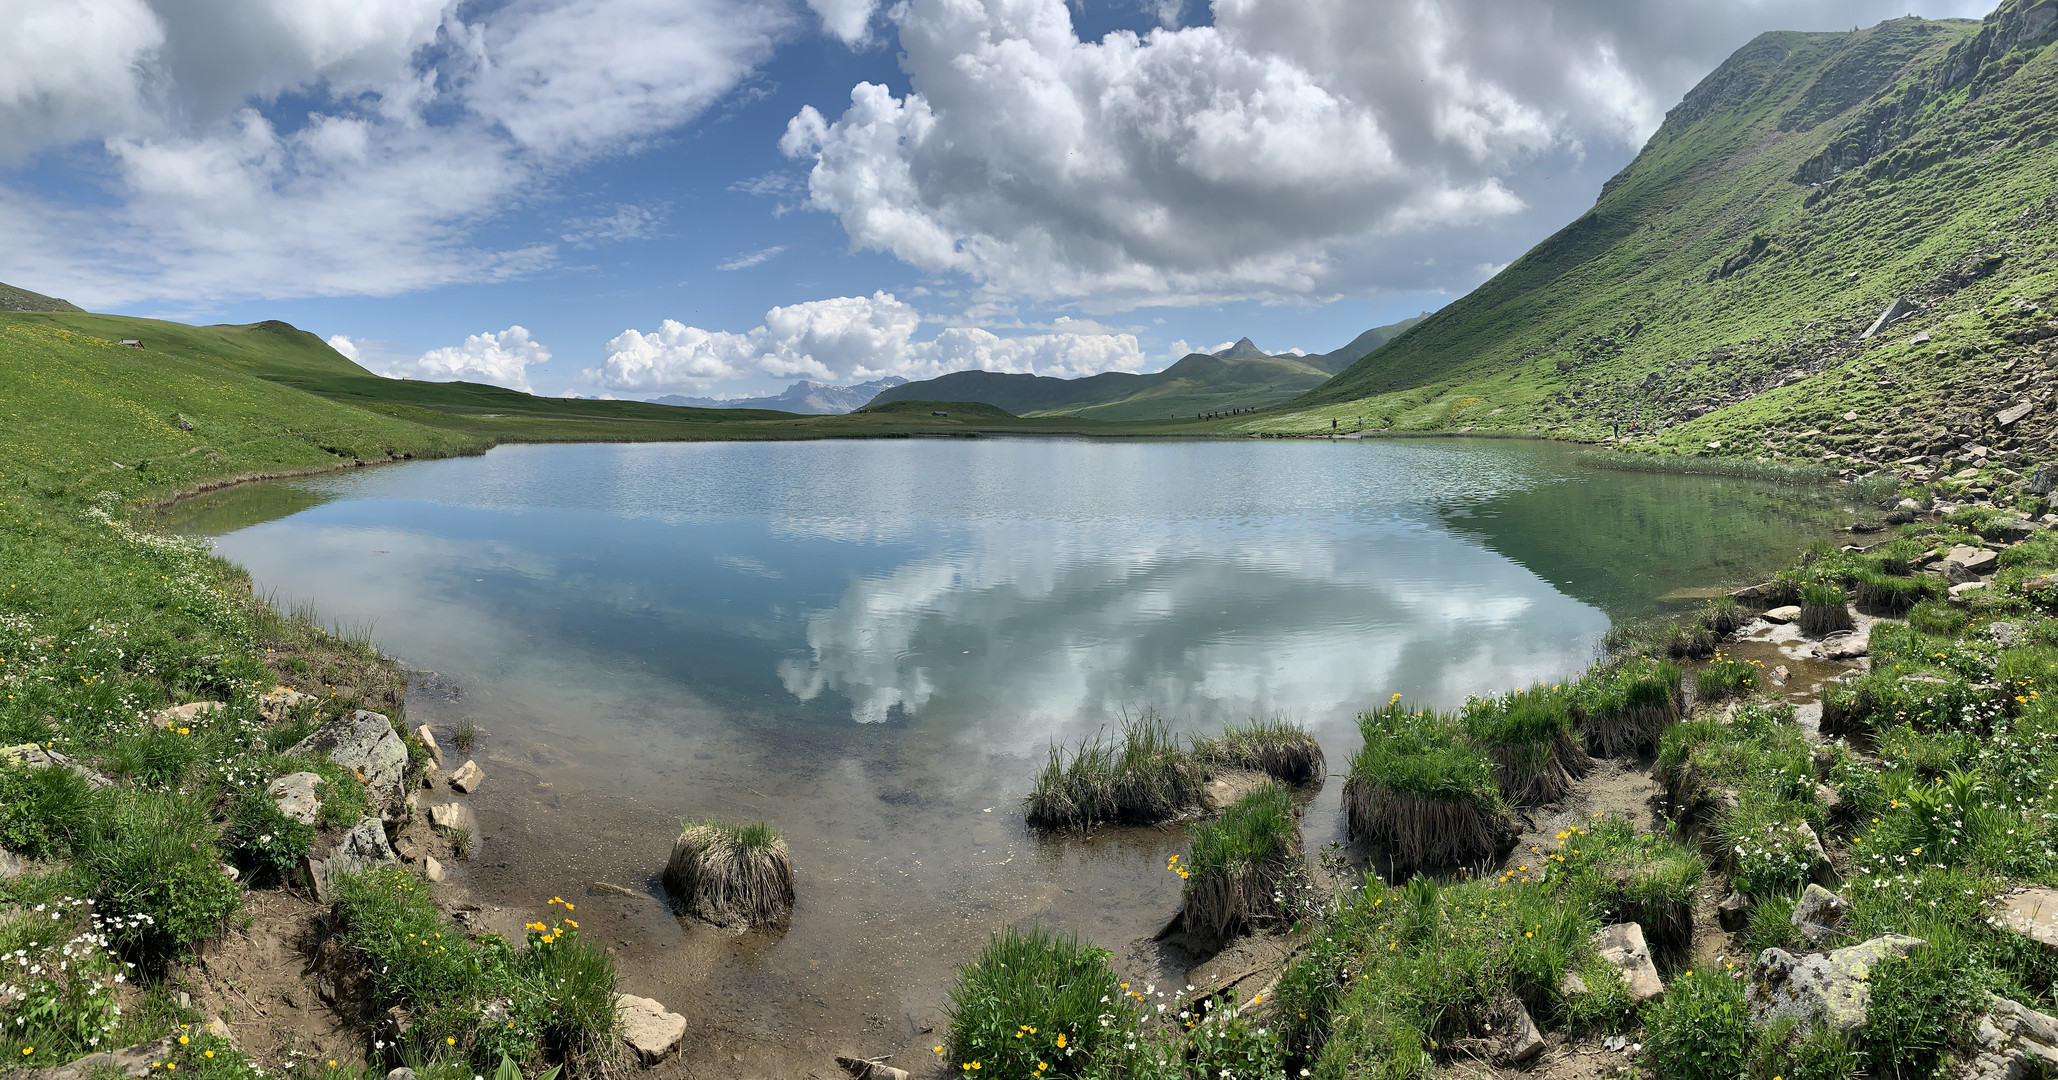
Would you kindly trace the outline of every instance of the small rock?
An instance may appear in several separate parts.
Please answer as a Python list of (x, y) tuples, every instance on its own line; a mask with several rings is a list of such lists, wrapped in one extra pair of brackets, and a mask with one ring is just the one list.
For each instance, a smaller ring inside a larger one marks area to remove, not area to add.
[(1540, 1055), (1546, 1047), (1545, 1041), (1521, 1001), (1511, 995), (1503, 1002), (1501, 1010), (1505, 1029), (1501, 1037), (1497, 1057), (1502, 1065), (1519, 1065), (1528, 1063)]
[(1912, 498), (1902, 498), (1896, 505), (1896, 509), (1902, 511), (1911, 513), (1918, 512), (1922, 509), (1919, 502)]
[(603, 881), (596, 881), (589, 884), (587, 891), (589, 895), (599, 896), (610, 895), (638, 898), (648, 898), (647, 894), (615, 884)]
[(1561, 996), (1569, 999), (1591, 992), (1581, 976), (1573, 972), (1567, 972), (1562, 977), (1559, 986)]
[(1790, 916), (1790, 922), (1810, 943), (1820, 946), (1841, 932), (1850, 905), (1841, 897), (1818, 884), (1810, 883)]
[(172, 1042), (167, 1038), (114, 1051), (92, 1054), (57, 1068), (48, 1073), (49, 1080), (85, 1080), (111, 1073), (139, 1079), (153, 1075), (158, 1065), (170, 1057)]
[(2024, 887), (2006, 893), (1996, 899), (1997, 910), (1989, 920), (1994, 926), (2029, 938), (2051, 948), (2058, 949), (2058, 889), (2043, 887)]
[(1790, 676), (1790, 670), (1786, 665), (1782, 664), (1774, 667), (1770, 673), (1770, 679), (1775, 686), (1784, 686)]
[(419, 726), (415, 731), (416, 736), (426, 748), (434, 765), (440, 769), (443, 764), (443, 757), (440, 747), (429, 725), (425, 723)]
[(71, 758), (35, 743), (23, 743), (0, 747), (0, 761), (37, 768), (48, 767), (66, 767), (83, 778), (95, 789), (111, 786), (112, 780), (78, 763)]
[(361, 775), (376, 801), (382, 805), (397, 801), (408, 760), (404, 744), (386, 716), (359, 709), (349, 716), (329, 723), (289, 750), (289, 754), (323, 754), (336, 763)]
[(1599, 956), (1619, 970), (1633, 1005), (1661, 996), (1665, 989), (1653, 963), (1643, 932), (1638, 923), (1621, 923), (1605, 927), (1596, 933), (1592, 941)]
[(1821, 1021), (1846, 1034), (1864, 1026), (1869, 1000), (1868, 978), (1873, 968), (1885, 961), (1906, 956), (1910, 950), (1924, 943), (1921, 939), (1889, 934), (1825, 954), (1794, 955), (1776, 947), (1763, 951), (1756, 962), (1756, 975), (1745, 989), (1753, 1022), (1763, 1025), (1791, 1017), (1806, 1029)]
[(838, 1054), (836, 1061), (853, 1080), (912, 1080), (913, 1073), (871, 1060)]
[(315, 704), (319, 701), (314, 695), (302, 693), (282, 685), (277, 685), (260, 697), (258, 704), (261, 715), (270, 722), (277, 723), (289, 718), (292, 712), (303, 705)]
[(2033, 474), (2029, 488), (2031, 494), (2037, 496), (2049, 495), (2054, 489), (2058, 489), (2058, 464), (2047, 462), (2038, 466)]
[(1628, 1047), (1629, 1041), (1626, 1036), (1618, 1035), (1606, 1036), (1602, 1041), (1603, 1050), (1613, 1053), (1620, 1053)]
[(176, 706), (159, 711), (151, 716), (150, 724), (162, 729), (172, 729), (189, 726), (200, 717), (220, 710), (226, 707), (222, 702), (202, 701)]
[(374, 867), (397, 863), (397, 858), (388, 842), (382, 825), (376, 817), (366, 816), (346, 834), (326, 859), (308, 861), (310, 879), (314, 884), (318, 900), (326, 904), (334, 881), (344, 875), (361, 872)]
[(434, 882), (441, 882), (445, 880), (447, 875), (441, 863), (432, 856), (424, 856), (424, 874), (427, 880)]
[(1203, 789), (1203, 807), (1211, 812), (1219, 812), (1246, 795), (1263, 787), (1271, 780), (1265, 773), (1239, 769), (1222, 769), (1210, 778)]
[(1749, 897), (1736, 889), (1717, 904), (1717, 921), (1723, 929), (1733, 932), (1743, 930), (1748, 924), (1753, 905)]
[(267, 788), (267, 792), (283, 815), (303, 824), (312, 825), (317, 821), (321, 806), (317, 791), (320, 776), (312, 772), (296, 772), (275, 779)]
[(215, 1038), (227, 1043), (233, 1048), (236, 1044), (232, 1030), (220, 1017), (210, 1017), (207, 1021), (205, 1027), (209, 1034)]
[(1773, 608), (1763, 613), (1763, 617), (1766, 621), (1777, 624), (1790, 624), (1799, 618), (1801, 609), (1798, 605), (1786, 605), (1779, 607)]
[(2011, 622), (1994, 622), (1986, 628), (1988, 635), (1995, 644), (2003, 648), (2013, 647), (2021, 641), (2022, 631), (2020, 626)]
[(2037, 526), (2020, 517), (2004, 517), (1988, 522), (1981, 531), (1991, 540), (2011, 543), (2029, 539), (2037, 530)]
[(655, 1065), (676, 1050), (682, 1043), (687, 1024), (683, 1016), (670, 1012), (655, 1000), (619, 993), (616, 998), (617, 1013), (623, 1040), (645, 1066)]
[(1986, 589), (1987, 583), (1983, 581), (1972, 581), (1951, 585), (1947, 591), (1951, 600), (1961, 600), (1968, 595)]
[(486, 776), (473, 760), (468, 760), (451, 774), (449, 784), (453, 790), (467, 794), (475, 792)]
[(1994, 421), (1997, 426), (2005, 429), (2012, 426), (2030, 414), (2034, 409), (2034, 402), (2024, 401), (2006, 408), (1995, 414)]
[(416, 1075), (413, 1069), (403, 1066), (390, 1071), (386, 1075), (385, 1080), (416, 1080)]
[(2058, 1019), (2026, 1007), (2017, 1002), (1989, 994), (1987, 1011), (1977, 1025), (1972, 1042), (1973, 1055), (1961, 1074), (1974, 1080), (2021, 1080), (2026, 1077), (2058, 1075)]
[(469, 807), (462, 803), (443, 803), (434, 805), (429, 808), (429, 815), (432, 826), (436, 828), (453, 831), (462, 830), (472, 834), (476, 840), (478, 831), (475, 817)]
[(19, 856), (12, 852), (0, 850), (0, 880), (13, 880), (21, 876), (25, 869), (25, 864)]
[(1851, 632), (1840, 632), (1826, 636), (1816, 649), (1817, 656), (1827, 660), (1846, 660), (1867, 656), (1869, 652), (1869, 633)]

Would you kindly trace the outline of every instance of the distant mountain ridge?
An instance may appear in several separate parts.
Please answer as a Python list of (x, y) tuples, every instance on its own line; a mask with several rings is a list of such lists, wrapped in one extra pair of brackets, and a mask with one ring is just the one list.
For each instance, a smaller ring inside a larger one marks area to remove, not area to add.
[(909, 380), (896, 376), (888, 376), (878, 380), (849, 386), (835, 386), (804, 380), (798, 381), (778, 395), (733, 399), (697, 398), (673, 395), (650, 399), (651, 403), (681, 407), (731, 409), (766, 409), (814, 415), (829, 415), (850, 413), (870, 402), (880, 393), (907, 384)]
[(1258, 408), (1289, 399), (1322, 385), (1328, 378), (1423, 319), (1419, 316), (1367, 331), (1339, 350), (1314, 356), (1266, 353), (1246, 337), (1215, 353), (1191, 353), (1164, 370), (1153, 374), (1107, 372), (1075, 379), (976, 370), (956, 372), (886, 390), (870, 401), (871, 407), (907, 400), (981, 402), (1021, 416), (1064, 415), (1108, 421), (1162, 419)]

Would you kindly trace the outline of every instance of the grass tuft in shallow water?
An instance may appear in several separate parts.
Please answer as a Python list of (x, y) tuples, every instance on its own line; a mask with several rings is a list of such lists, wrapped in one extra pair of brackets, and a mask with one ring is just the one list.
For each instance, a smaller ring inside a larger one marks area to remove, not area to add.
[(1572, 696), (1573, 713), (1592, 753), (1606, 758), (1626, 753), (1647, 753), (1655, 749), (1666, 727), (1679, 719), (1683, 706), (1680, 669), (1668, 660), (1634, 658), (1611, 669), (1598, 669), (1575, 686)]
[(738, 824), (711, 821), (686, 824), (675, 843), (662, 878), (675, 910), (718, 924), (762, 925), (782, 919), (791, 911), (795, 898), (791, 861), (787, 846), (777, 832), (763, 823)]
[(1119, 741), (1099, 735), (1082, 741), (1074, 751), (1053, 745), (1048, 762), (1028, 797), (1027, 821), (1034, 827), (1049, 829), (1085, 828), (1104, 822), (1147, 824), (1174, 818), (1199, 806), (1208, 770), (1154, 712), (1124, 723)]
[(1282, 719), (1264, 720), (1253, 719), (1245, 723), (1228, 725), (1220, 737), (1195, 739), (1194, 753), (1197, 758), (1217, 768), (1241, 769), (1265, 773), (1282, 782), (1292, 784), (1308, 783), (1321, 777), (1326, 764), (1320, 744), (1305, 727)]
[(1170, 867), (1184, 879), (1180, 920), (1183, 930), (1201, 940), (1219, 945), (1240, 932), (1285, 921), (1288, 897), (1302, 864), (1302, 846), (1298, 818), (1286, 789), (1274, 781), (1266, 783), (1229, 805), (1220, 815), (1194, 825), (1190, 831), (1191, 857), (1183, 868), (1175, 855)]
[(1515, 832), (1513, 818), (1494, 779), (1492, 760), (1466, 739), (1462, 724), (1450, 714), (1409, 708), (1396, 700), (1358, 716), (1363, 745), (1353, 758), (1343, 797), (1351, 835), (1389, 848), (1392, 866), (1399, 869), (1464, 865), (1487, 860), (1511, 842)]

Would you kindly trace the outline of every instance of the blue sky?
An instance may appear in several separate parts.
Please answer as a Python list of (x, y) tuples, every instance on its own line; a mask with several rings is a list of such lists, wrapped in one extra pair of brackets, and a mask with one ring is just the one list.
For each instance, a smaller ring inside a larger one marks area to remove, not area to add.
[[(1159, 366), (1247, 334), (1265, 349), (1333, 350), (1364, 329), (1442, 305), (1584, 210), (1690, 85), (1761, 29), (1850, 29), (1908, 8), (1869, 0), (1696, 4), (1665, 0), (1422, 0), (900, 0), (219, 0), (61, 0), (1, 9), (0, 280), (109, 311), (210, 323), (281, 318), (319, 334), (382, 374), (483, 379), (546, 393), (743, 395), (804, 378), (840, 383), (977, 366), (1064, 375)], [(1976, 17), (1981, 6), (1935, 0), (1917, 14)]]

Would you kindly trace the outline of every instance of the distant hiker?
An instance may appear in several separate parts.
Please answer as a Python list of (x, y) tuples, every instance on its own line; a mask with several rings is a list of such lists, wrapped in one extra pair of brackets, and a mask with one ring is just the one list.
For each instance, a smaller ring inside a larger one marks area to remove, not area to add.
[(1338, 425), (1338, 421), (1333, 417), (1331, 423), (1332, 427), (1332, 431), (1337, 430)]

